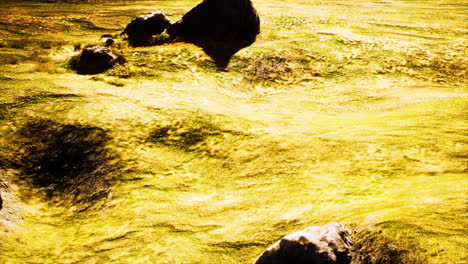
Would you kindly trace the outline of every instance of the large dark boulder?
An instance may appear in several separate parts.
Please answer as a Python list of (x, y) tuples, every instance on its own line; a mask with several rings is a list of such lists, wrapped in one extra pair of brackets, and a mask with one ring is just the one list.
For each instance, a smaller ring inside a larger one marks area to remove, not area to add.
[(256, 40), (256, 36), (260, 33), (260, 21), (256, 11), (252, 4), (251, 0), (205, 0), (182, 17), (182, 19), (170, 26), (167, 32), (170, 36), (176, 40), (195, 44), (203, 49), (206, 54), (210, 56), (219, 67), (224, 69), (228, 64), (232, 56), (240, 50), (251, 45)]
[(160, 34), (171, 25), (170, 21), (161, 11), (155, 11), (148, 14), (139, 17), (129, 22), (121, 34), (126, 34), (130, 45), (134, 47), (143, 46), (147, 46), (152, 45), (151, 41), (153, 36)]
[(347, 264), (351, 263), (350, 249), (352, 244), (350, 238), (350, 231), (341, 224), (337, 223), (331, 223), (324, 226), (315, 226), (309, 227), (301, 231), (287, 235), (267, 249), (256, 261), (254, 264)]
[(78, 73), (83, 74), (95, 74), (103, 72), (112, 67), (116, 63), (118, 58), (109, 48), (100, 46), (94, 46), (92, 47), (88, 47), (83, 50), (76, 63), (76, 65), (73, 65), (73, 68), (76, 69)]

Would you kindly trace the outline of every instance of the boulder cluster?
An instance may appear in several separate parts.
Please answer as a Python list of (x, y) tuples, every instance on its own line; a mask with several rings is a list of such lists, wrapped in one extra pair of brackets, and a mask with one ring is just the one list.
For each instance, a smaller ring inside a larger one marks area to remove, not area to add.
[[(256, 36), (260, 33), (260, 19), (250, 0), (205, 0), (188, 12), (178, 21), (172, 24), (167, 16), (160, 11), (156, 11), (140, 16), (128, 23), (120, 35), (125, 35), (129, 45), (133, 47), (150, 46), (162, 43), (154, 40), (154, 36), (160, 35), (165, 32), (168, 37), (166, 42), (182, 42), (191, 43), (202, 48), (205, 53), (211, 58), (220, 69), (225, 69), (228, 65), (232, 56), (240, 50), (251, 45), (256, 40)], [(103, 72), (113, 66), (117, 58), (108, 47), (95, 46), (84, 49), (76, 64), (76, 71), (81, 74), (94, 74)], [(114, 42), (111, 38), (106, 40), (106, 46), (111, 46)]]

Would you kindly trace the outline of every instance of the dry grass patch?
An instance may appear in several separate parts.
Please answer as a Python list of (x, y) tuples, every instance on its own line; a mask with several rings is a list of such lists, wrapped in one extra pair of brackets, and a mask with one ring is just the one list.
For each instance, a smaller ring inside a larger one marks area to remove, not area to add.
[(424, 264), (429, 263), (427, 259), (412, 252), (415, 250), (411, 249), (405, 242), (398, 240), (393, 240), (385, 236), (381, 231), (377, 231), (365, 229), (356, 231), (353, 235), (352, 260), (352, 264)]
[(298, 51), (298, 54), (285, 51), (271, 54), (270, 53), (250, 54), (244, 57), (234, 59), (229, 69), (233, 71), (238, 71), (242, 73), (243, 81), (250, 83), (262, 83), (266, 85), (271, 84), (298, 84), (305, 81), (309, 81), (316, 77), (321, 77), (326, 73), (320, 70), (320, 66), (318, 61), (319, 59), (309, 54), (306, 54), (305, 51)]

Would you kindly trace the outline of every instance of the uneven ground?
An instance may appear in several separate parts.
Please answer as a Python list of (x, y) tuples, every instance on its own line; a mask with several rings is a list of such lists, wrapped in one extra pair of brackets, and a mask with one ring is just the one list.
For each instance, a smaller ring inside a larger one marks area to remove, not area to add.
[(39, 3), (4, 1), (0, 3), (0, 146), (4, 158), (27, 155), (15, 148), (14, 138), (30, 120), (48, 119), (60, 124), (72, 124), (104, 131), (112, 139), (105, 144), (106, 150), (120, 157), (122, 165), (113, 173), (108, 196), (89, 204), (78, 203), (73, 205), (45, 199), (40, 189), (32, 189), (21, 180), (21, 172), (4, 164), (0, 171), (0, 190), (4, 205), (0, 213), (0, 263), (251, 263), (267, 246), (286, 234), (310, 226), (337, 221), (354, 228), (370, 227), (407, 246), (409, 250), (433, 263), (467, 263), (467, 116), (467, 43), (466, 38), (468, 6), (462, 1), (448, 0), (426, 1), (356, 1), (276, 0), (254, 1), (262, 20), (262, 32), (254, 45), (236, 54), (226, 72), (219, 72), (201, 50), (191, 45), (179, 44), (131, 49), (119, 41), (114, 50), (128, 59), (126, 63), (99, 75), (78, 75), (67, 67), (76, 45), (97, 43), (103, 33), (117, 33), (136, 16), (155, 10), (161, 10), (175, 22), (198, 1), (132, 1), (95, 4)]

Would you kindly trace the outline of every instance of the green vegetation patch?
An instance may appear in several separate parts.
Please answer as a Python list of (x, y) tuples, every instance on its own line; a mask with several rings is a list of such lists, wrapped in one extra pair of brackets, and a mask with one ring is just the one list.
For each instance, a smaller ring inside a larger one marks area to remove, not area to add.
[(166, 146), (172, 146), (185, 151), (198, 151), (211, 156), (220, 156), (225, 158), (229, 150), (216, 149), (216, 146), (227, 146), (240, 137), (244, 137), (248, 135), (243, 132), (224, 128), (216, 122), (213, 117), (205, 113), (200, 112), (190, 113), (183, 114), (178, 113), (160, 122), (153, 130), (150, 134), (148, 140), (154, 143), (162, 144)]
[[(132, 48), (118, 35), (126, 24), (139, 15), (159, 9), (175, 22), (200, 0), (160, 1), (49, 1), (54, 3), (6, 0), (0, 2), (0, 184), (4, 206), (0, 213), (0, 241), (0, 263), (143, 263), (251, 263), (272, 243), (285, 235), (312, 225), (321, 225), (336, 221), (349, 226), (372, 226), (383, 231), (359, 231), (354, 235), (356, 263), (463, 263), (467, 260), (466, 246), (467, 156), (467, 107), (466, 11), (460, 1), (353, 1), (275, 0), (253, 1), (262, 21), (261, 33), (253, 45), (236, 53), (226, 71), (220, 71), (199, 47), (181, 43), (168, 43), (157, 46)], [(87, 45), (104, 45), (103, 34), (111, 34), (115, 42), (109, 47), (127, 61), (94, 76), (76, 74), (69, 66), (70, 59)], [(53, 206), (54, 201), (73, 204), (77, 207)], [(154, 38), (155, 44), (164, 43), (166, 35)]]

